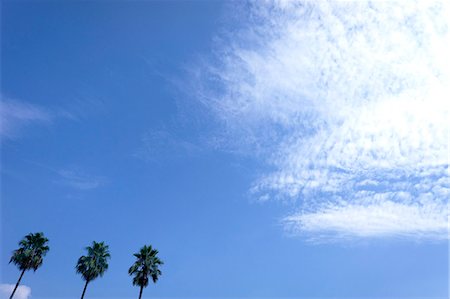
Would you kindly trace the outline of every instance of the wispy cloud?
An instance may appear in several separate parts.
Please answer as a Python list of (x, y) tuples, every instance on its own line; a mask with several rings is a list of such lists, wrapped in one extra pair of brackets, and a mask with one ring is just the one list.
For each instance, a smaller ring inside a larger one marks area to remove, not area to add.
[(10, 98), (0, 94), (0, 137), (4, 139), (13, 139), (19, 137), (25, 128), (41, 125), (49, 125), (54, 123), (59, 120), (63, 120), (80, 121), (91, 114), (104, 110), (104, 100), (94, 97), (85, 95), (73, 97), (62, 107), (46, 107), (32, 103)]
[(18, 135), (19, 130), (28, 125), (47, 124), (51, 122), (53, 117), (49, 111), (41, 107), (28, 103), (1, 97), (0, 106), (0, 117), (1, 121), (0, 128), (0, 136), (3, 138), (12, 138)]
[[(19, 285), (19, 286), (15, 293), (14, 298), (19, 299), (26, 299), (31, 298), (31, 288), (27, 286), (23, 285)], [(16, 285), (10, 284), (0, 284), (0, 299), (8, 299), (11, 294), (15, 286)]]
[(446, 2), (416, 1), (335, 2), (331, 1), (266, 1), (240, 7), (248, 17), (244, 26), (225, 35), (218, 44), (217, 57), (195, 74), (200, 82), (197, 96), (222, 124), (233, 144), (250, 148), (276, 170), (262, 175), (251, 189), (263, 199), (278, 198), (299, 200), (298, 210), (285, 218), (283, 222), (290, 231), (316, 238), (332, 234), (335, 238), (388, 236), (448, 238), (448, 201), (450, 190), (448, 146), (449, 138), (448, 58), (449, 40), (447, 16), (450, 11)]
[(74, 189), (80, 190), (82, 191), (95, 189), (104, 185), (107, 181), (105, 177), (91, 175), (74, 168), (66, 169), (58, 170), (57, 172), (60, 177), (58, 181), (60, 183), (68, 186)]

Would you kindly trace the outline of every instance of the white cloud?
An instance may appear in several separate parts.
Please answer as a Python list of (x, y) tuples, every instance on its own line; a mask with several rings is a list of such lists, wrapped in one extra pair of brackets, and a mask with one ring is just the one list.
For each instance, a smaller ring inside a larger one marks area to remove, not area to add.
[[(14, 296), (15, 299), (26, 299), (31, 298), (31, 288), (27, 286), (23, 285), (19, 285), (19, 286)], [(5, 299), (9, 298), (15, 286), (16, 285), (10, 284), (0, 284), (0, 299)]]
[(0, 128), (0, 137), (5, 138), (11, 138), (17, 135), (19, 130), (25, 126), (29, 125), (38, 124), (42, 124), (51, 122), (52, 118), (51, 114), (46, 110), (38, 106), (27, 103), (9, 99), (2, 97), (0, 104), (0, 117), (1, 121)]
[(67, 169), (62, 169), (57, 172), (62, 180), (58, 181), (63, 184), (79, 190), (90, 190), (95, 189), (103, 185), (107, 182), (106, 178), (99, 176), (90, 175), (85, 173), (76, 168), (71, 168)]
[(27, 102), (9, 98), (1, 94), (0, 95), (0, 137), (6, 139), (12, 139), (17, 138), (26, 127), (53, 124), (56, 120), (65, 119), (75, 121), (79, 121), (88, 115), (89, 111), (94, 111), (102, 109), (104, 103), (100, 100), (95, 98), (87, 97), (70, 99), (69, 103), (66, 108), (56, 107), (45, 107)]
[(219, 43), (217, 60), (208, 64), (197, 77), (208, 84), (201, 86), (198, 96), (220, 121), (233, 144), (252, 148), (252, 153), (258, 153), (276, 171), (264, 173), (251, 190), (265, 200), (269, 197), (299, 199), (299, 211), (285, 218), (286, 228), (315, 238), (323, 235), (368, 237), (385, 236), (448, 238), (449, 156), (449, 61), (448, 6), (446, 2), (420, 1), (337, 2), (329, 1), (268, 1), (246, 6), (248, 19), (242, 29), (232, 31)]
[(369, 203), (349, 204), (345, 202), (342, 205), (332, 204), (328, 207), (322, 207), (320, 210), (308, 213), (300, 213), (289, 216), (284, 219), (284, 224), (295, 233), (304, 232), (320, 234), (311, 238), (320, 241), (326, 241), (344, 239), (350, 238), (355, 236), (362, 237), (383, 237), (387, 236), (404, 237), (445, 239), (449, 237), (448, 234), (449, 228), (446, 214), (442, 212), (442, 207), (433, 200), (425, 204), (415, 203), (404, 204), (395, 202), (390, 200), (384, 200), (377, 203)]

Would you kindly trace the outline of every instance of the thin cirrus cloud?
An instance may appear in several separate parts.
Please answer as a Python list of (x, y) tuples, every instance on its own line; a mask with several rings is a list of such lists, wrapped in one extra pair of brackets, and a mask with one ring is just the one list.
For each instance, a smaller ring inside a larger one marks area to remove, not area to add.
[(39, 124), (46, 124), (51, 123), (53, 116), (49, 111), (41, 107), (28, 103), (16, 100), (9, 99), (2, 96), (0, 104), (0, 117), (1, 121), (0, 128), (0, 137), (9, 139), (16, 137), (23, 128), (27, 126)]
[(339, 1), (265, 1), (240, 7), (243, 16), (247, 16), (245, 24), (218, 37), (215, 59), (201, 65), (196, 73), (198, 82), (196, 95), (215, 117), (234, 146), (251, 149), (274, 170), (261, 174), (250, 190), (262, 200), (272, 199), (295, 200), (299, 205), (281, 221), (290, 233), (304, 235), (311, 239), (345, 239), (357, 237), (391, 237), (448, 239), (448, 199), (450, 192), (448, 145), (449, 136), (448, 69), (448, 6), (446, 2), (416, 1), (343, 2)]
[(96, 189), (106, 184), (107, 181), (105, 177), (91, 175), (74, 168), (68, 169), (62, 169), (57, 171), (59, 178), (58, 182), (62, 184), (81, 191), (86, 191)]
[[(31, 298), (31, 288), (27, 286), (23, 285), (19, 285), (14, 296), (14, 298), (19, 299), (26, 299)], [(16, 285), (10, 284), (0, 284), (0, 299), (5, 299), (9, 298), (15, 286)]]
[(0, 94), (0, 137), (3, 139), (14, 139), (20, 137), (26, 128), (53, 124), (61, 120), (79, 121), (87, 116), (91, 113), (100, 112), (104, 107), (103, 100), (94, 97), (82, 95), (81, 97), (76, 96), (70, 99), (64, 107), (56, 107), (54, 106), (48, 107), (16, 99), (10, 98)]

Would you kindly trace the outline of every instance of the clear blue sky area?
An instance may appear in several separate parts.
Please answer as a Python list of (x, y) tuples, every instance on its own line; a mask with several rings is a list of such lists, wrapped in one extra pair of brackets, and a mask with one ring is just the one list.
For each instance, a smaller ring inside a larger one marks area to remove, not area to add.
[(89, 286), (86, 298), (135, 298), (139, 290), (131, 284), (127, 271), (133, 260), (132, 254), (145, 244), (151, 244), (159, 250), (164, 264), (160, 281), (144, 290), (144, 298), (171, 297), (183, 298), (256, 297), (410, 298), (417, 297), (448, 297), (448, 244), (442, 241), (427, 242), (384, 238), (317, 244), (299, 236), (290, 236), (279, 222), (292, 208), (293, 203), (276, 201), (257, 202), (248, 191), (266, 166), (253, 157), (214, 147), (209, 141), (216, 124), (208, 125), (208, 118), (186, 93), (179, 91), (191, 75), (188, 68), (212, 55), (214, 39), (224, 29), (240, 25), (228, 23), (233, 12), (228, 2), (213, 1), (2, 1), (1, 12), (1, 99), (35, 111), (38, 116), (19, 124), (11, 123), (11, 131), (1, 144), (1, 284), (14, 284), (20, 272), (8, 261), (19, 240), (29, 232), (43, 231), (50, 240), (50, 251), (39, 271), (26, 273), (22, 282), (31, 288), (33, 298), (79, 298), (84, 283), (73, 267), (84, 248), (94, 240), (109, 243), (112, 257), (108, 272)]

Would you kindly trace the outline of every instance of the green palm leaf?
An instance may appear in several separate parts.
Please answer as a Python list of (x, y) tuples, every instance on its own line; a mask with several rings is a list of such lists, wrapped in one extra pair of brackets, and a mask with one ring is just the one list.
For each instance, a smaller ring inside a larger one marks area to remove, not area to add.
[(133, 285), (140, 286), (140, 291), (139, 298), (141, 298), (143, 289), (145, 287), (147, 287), (150, 279), (155, 283), (157, 282), (159, 277), (162, 273), (159, 268), (163, 263), (158, 256), (158, 250), (152, 248), (151, 244), (150, 246), (143, 246), (138, 253), (134, 254), (136, 258), (135, 262), (129, 269), (128, 273), (134, 277), (132, 281)]
[(43, 258), (47, 253), (49, 251), (48, 240), (41, 231), (37, 233), (31, 233), (25, 236), (19, 243), (19, 248), (13, 251), (10, 262), (16, 265), (22, 272), (16, 285), (10, 297), (10, 299), (14, 296), (16, 290), (25, 271), (33, 269), (35, 271), (41, 266), (43, 262)]
[(109, 246), (102, 242), (95, 242), (95, 240), (91, 246), (86, 247), (87, 255), (79, 258), (75, 268), (77, 273), (81, 274), (82, 278), (86, 281), (81, 298), (83, 298), (87, 287), (88, 283), (97, 278), (103, 276), (108, 268), (108, 259), (110, 259)]

